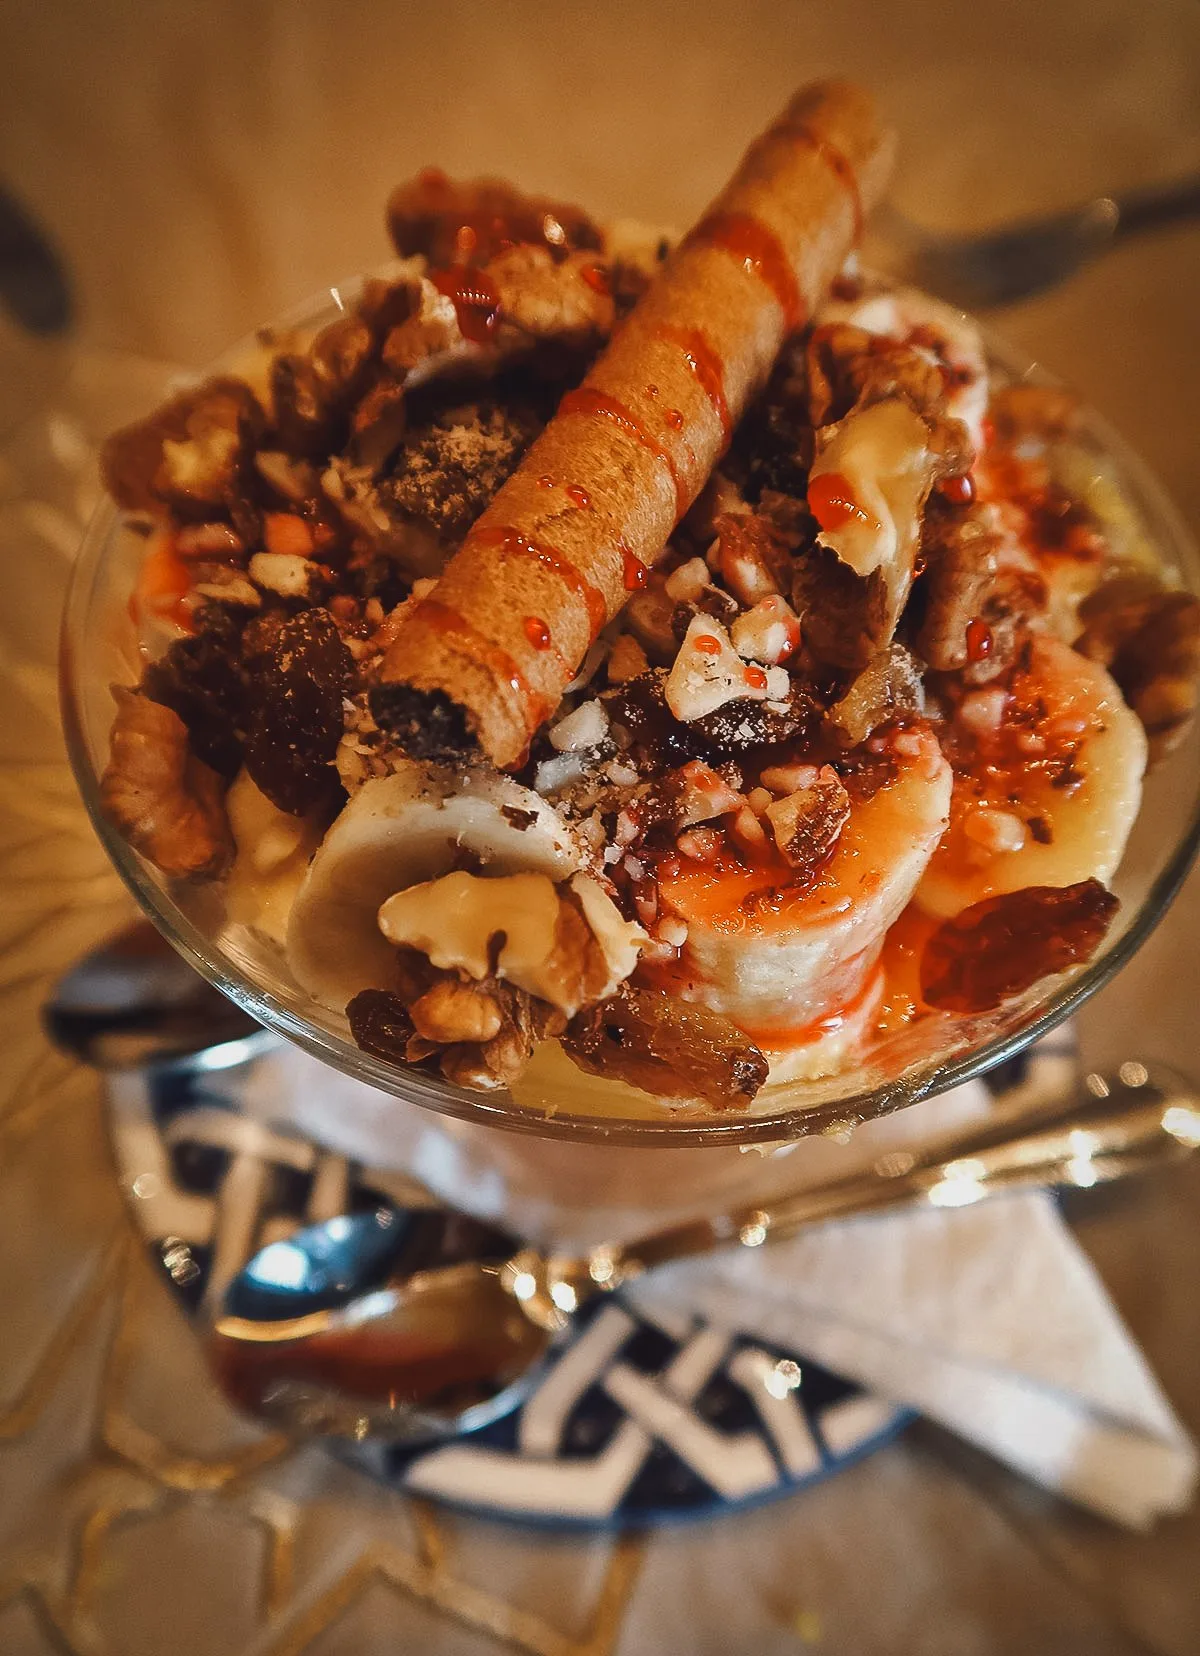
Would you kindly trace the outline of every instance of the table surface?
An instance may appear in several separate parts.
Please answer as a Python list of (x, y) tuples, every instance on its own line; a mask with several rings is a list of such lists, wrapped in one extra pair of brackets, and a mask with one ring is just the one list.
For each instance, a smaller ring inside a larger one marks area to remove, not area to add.
[[(794, 85), (815, 72), (850, 71), (876, 86), (903, 132), (897, 205), (933, 226), (959, 228), (1200, 167), (1200, 13), (1193, 4), (1087, 0), (956, 7), (943, 3), (610, 4), (602, 8), (444, 2), (424, 12), (364, 4), (159, 4), (153, 12), (113, 0), (67, 9), (10, 0), (0, 22), (0, 175), (39, 211), (66, 253), (81, 296), (81, 329), (67, 346), (36, 347), (0, 327), (0, 999), (5, 1057), (0, 1073), (0, 1636), (4, 1656), (222, 1656), (423, 1651), (439, 1656), (774, 1652), (1190, 1656), (1200, 1645), (1200, 1514), (1130, 1536), (1068, 1508), (928, 1426), (823, 1487), (736, 1520), (630, 1538), (565, 1539), (451, 1515), (377, 1488), (315, 1449), (297, 1451), (243, 1423), (220, 1403), (133, 1235), (112, 1176), (95, 1081), (47, 1048), (36, 1018), (49, 979), (126, 914), (126, 900), (82, 819), (57, 733), (53, 666), (58, 605), (81, 523), (96, 493), (91, 460), (100, 434), (146, 406), (170, 362), (197, 363), (263, 317), (386, 255), (380, 209), (390, 183), (429, 160), (463, 172), (495, 171), (616, 213), (686, 222)], [(999, 319), (1010, 338), (1080, 387), (1147, 457), (1200, 531), (1200, 473), (1193, 461), (1200, 376), (1200, 228), (1190, 226), (1120, 250), (1064, 288)], [(1073, 1199), (1077, 1230), (1186, 1423), (1200, 1433), (1200, 1297), (1195, 1294), (1200, 1172), (1182, 1167), (1140, 1185)], [(1146, 950), (1083, 1016), (1084, 1052), (1097, 1064), (1139, 1052), (1190, 1066), (1200, 951), (1200, 882), (1195, 877)]]

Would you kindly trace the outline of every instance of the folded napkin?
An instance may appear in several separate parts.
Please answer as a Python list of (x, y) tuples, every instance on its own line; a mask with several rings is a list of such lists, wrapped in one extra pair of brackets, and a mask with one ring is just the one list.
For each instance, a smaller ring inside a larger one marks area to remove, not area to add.
[[(958, 1209), (918, 1210), (815, 1226), (786, 1241), (677, 1263), (647, 1276), (626, 1290), (640, 1310), (667, 1320), (692, 1311), (711, 1323), (802, 1352), (887, 1399), (910, 1406), (986, 1450), (1026, 1476), (1115, 1521), (1140, 1529), (1189, 1503), (1197, 1477), (1197, 1453), (1086, 1257), (1047, 1194), (1016, 1193)], [(257, 1119), (296, 1130), (399, 1181), (414, 1177), (453, 1204), (526, 1235), (568, 1246), (625, 1237), (719, 1203), (685, 1199), (639, 1207), (629, 1196), (630, 1169), (648, 1168), (659, 1193), (679, 1188), (671, 1169), (694, 1168), (707, 1151), (619, 1151), (603, 1147), (558, 1145), (430, 1116), (328, 1070), (290, 1047), (250, 1071), (242, 1106)], [(1075, 1078), (1074, 1053), (1059, 1036), (1033, 1053), (1019, 1085), (998, 1096), (978, 1081), (859, 1129), (842, 1142), (818, 1139), (766, 1160), (753, 1152), (716, 1165), (717, 1186), (744, 1171), (735, 1201), (754, 1200), (853, 1171), (885, 1152), (985, 1118), (993, 1111), (1032, 1108), (1062, 1094)]]

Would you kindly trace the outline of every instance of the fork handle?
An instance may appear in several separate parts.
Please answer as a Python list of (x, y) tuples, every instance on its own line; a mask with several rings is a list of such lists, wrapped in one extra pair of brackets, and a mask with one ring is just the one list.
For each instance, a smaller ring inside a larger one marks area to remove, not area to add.
[(1116, 194), (1111, 197), (1118, 214), (1113, 233), (1114, 241), (1122, 240), (1143, 232), (1200, 216), (1200, 175), (1192, 175), (1167, 184), (1147, 187)]

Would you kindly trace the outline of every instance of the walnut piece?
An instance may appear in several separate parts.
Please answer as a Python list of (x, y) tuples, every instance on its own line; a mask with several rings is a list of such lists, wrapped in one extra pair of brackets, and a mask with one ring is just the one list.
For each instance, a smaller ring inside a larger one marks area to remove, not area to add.
[(432, 1043), (447, 1045), (459, 1042), (487, 1042), (499, 1033), (502, 1023), (501, 1011), (496, 999), (474, 983), (458, 981), (448, 974), (416, 1000), (409, 1010), (416, 1033)]
[(606, 282), (595, 277), (596, 261), (591, 253), (575, 253), (557, 262), (547, 249), (524, 245), (508, 248), (488, 263), (485, 270), (497, 298), (500, 329), (508, 325), (533, 338), (559, 340), (568, 345), (595, 346), (610, 334), (614, 319), (614, 304)]
[[(450, 1082), (479, 1091), (497, 1090), (518, 1079), (539, 1043), (563, 1032), (567, 1024), (564, 1015), (509, 983), (493, 978), (467, 983), (457, 973), (436, 971), (424, 959), (415, 973), (410, 963), (400, 971), (401, 992), (370, 989), (356, 995), (345, 1009), (354, 1039), (363, 1050), (392, 1062), (436, 1065)], [(410, 1007), (405, 1001), (417, 984), (428, 985)], [(460, 1037), (445, 1041), (442, 1032)], [(477, 1029), (480, 1034), (468, 1039), (470, 1029)]]
[(103, 445), (100, 460), (103, 484), (120, 506), (162, 517), (173, 509), (185, 519), (211, 518), (215, 509), (232, 507), (242, 493), (243, 471), (266, 423), (264, 413), (249, 385), (231, 376), (218, 376), (177, 395), (145, 419), (118, 430)]
[(813, 879), (832, 853), (850, 815), (850, 801), (846, 788), (831, 766), (823, 765), (811, 780), (766, 808), (765, 814), (779, 850), (795, 872), (795, 884), (804, 886)]
[(123, 687), (113, 687), (118, 710), (110, 736), (110, 758), (101, 782), (101, 807), (135, 847), (168, 876), (197, 879), (212, 878), (224, 872), (233, 859), (234, 847), (224, 805), (223, 779), (190, 752), (187, 727), (173, 710)]
[(914, 346), (871, 333), (855, 325), (838, 322), (814, 328), (807, 350), (810, 419), (817, 428), (844, 418), (853, 409), (900, 396), (921, 416), (944, 414), (946, 405), (945, 382), (939, 364)]
[(394, 244), (403, 258), (423, 254), (435, 265), (455, 263), (485, 263), (510, 243), (534, 243), (559, 252), (577, 248), (599, 249), (602, 245), (599, 230), (580, 208), (550, 199), (528, 195), (495, 177), (455, 182), (436, 169), (427, 169), (394, 190), (387, 204), (387, 223)]
[(1166, 589), (1152, 575), (1130, 574), (1111, 579), (1087, 597), (1079, 610), (1083, 629), (1075, 648), (1108, 667), (1126, 700), (1146, 728), (1152, 761), (1158, 760), (1182, 738), (1200, 700), (1200, 600), (1185, 591)]

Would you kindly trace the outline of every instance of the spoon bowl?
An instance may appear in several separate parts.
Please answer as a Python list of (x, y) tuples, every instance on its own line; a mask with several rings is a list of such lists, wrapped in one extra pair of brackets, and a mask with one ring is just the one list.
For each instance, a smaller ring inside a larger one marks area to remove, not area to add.
[(511, 1288), (511, 1260), (521, 1247), (516, 1238), (447, 1208), (405, 1209), (386, 1205), (312, 1225), (259, 1251), (232, 1284), (208, 1339), (212, 1363), (229, 1396), (251, 1412), (309, 1433), (413, 1441), (479, 1425), (516, 1405), (558, 1326), (540, 1326), (526, 1314)]
[(72, 1056), (100, 1070), (124, 1070), (156, 1067), (186, 1061), (210, 1071), (239, 1065), (277, 1041), (271, 1033), (197, 973), (147, 920), (134, 922), (79, 961), (57, 982), (43, 1011), (44, 1026), (54, 1043)]

